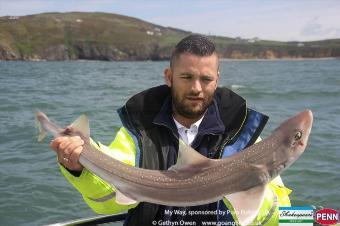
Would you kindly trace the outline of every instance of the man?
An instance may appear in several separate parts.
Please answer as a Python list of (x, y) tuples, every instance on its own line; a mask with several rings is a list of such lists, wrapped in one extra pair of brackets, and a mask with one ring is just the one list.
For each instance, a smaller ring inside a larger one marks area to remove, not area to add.
[[(245, 100), (226, 88), (218, 88), (219, 74), (219, 60), (213, 43), (204, 36), (196, 35), (190, 35), (179, 42), (173, 51), (169, 67), (164, 70), (165, 85), (151, 88), (131, 97), (124, 106), (118, 110), (123, 126), (118, 133), (114, 141), (108, 146), (93, 142), (99, 151), (103, 151), (128, 164), (144, 168), (165, 170), (176, 163), (179, 137), (203, 155), (212, 158), (222, 158), (227, 157), (255, 143), (269, 117), (247, 108)], [(130, 206), (124, 206), (116, 204), (114, 194), (115, 188), (83, 168), (79, 161), (79, 156), (82, 150), (83, 141), (78, 137), (60, 137), (51, 142), (51, 148), (56, 151), (63, 174), (83, 196), (88, 205), (97, 213), (108, 214), (130, 209), (124, 225), (159, 225), (163, 222), (168, 223), (162, 225), (175, 225), (184, 222), (201, 225), (205, 222), (238, 222), (238, 213), (229, 213), (233, 208), (228, 200), (224, 199), (217, 202), (199, 206), (189, 207), (178, 207), (164, 206), (147, 203), (141, 203)], [(290, 205), (287, 191), (279, 178), (275, 183), (270, 183), (260, 209), (253, 220), (253, 224), (265, 224), (270, 225), (277, 224), (277, 205)], [(190, 210), (197, 214), (188, 215)]]

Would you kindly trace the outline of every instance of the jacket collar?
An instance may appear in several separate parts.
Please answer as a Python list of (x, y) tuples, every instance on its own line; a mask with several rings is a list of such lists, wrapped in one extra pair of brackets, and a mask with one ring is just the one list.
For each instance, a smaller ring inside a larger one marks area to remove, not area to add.
[(171, 98), (169, 95), (165, 100), (159, 112), (156, 116), (153, 121), (153, 124), (160, 125), (164, 126), (171, 130), (176, 137), (178, 137), (178, 132), (177, 127), (173, 119), (172, 118), (172, 109)]

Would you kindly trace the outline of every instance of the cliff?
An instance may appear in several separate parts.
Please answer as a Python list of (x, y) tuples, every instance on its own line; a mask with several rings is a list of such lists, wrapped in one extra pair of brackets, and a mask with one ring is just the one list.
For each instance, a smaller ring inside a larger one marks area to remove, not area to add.
[[(162, 60), (169, 59), (173, 46), (182, 38), (187, 36), (190, 32), (168, 27), (164, 27), (133, 18), (114, 14), (102, 13), (87, 13), (75, 12), (73, 13), (48, 13), (18, 17), (8, 16), (0, 18), (0, 60), (75, 60), (79, 59), (100, 60)], [(265, 41), (261, 41), (257, 39), (247, 40), (211, 36), (215, 43), (222, 58), (245, 59), (254, 59), (263, 58), (267, 59), (288, 58), (340, 57), (340, 40), (330, 40), (315, 42), (296, 43)]]

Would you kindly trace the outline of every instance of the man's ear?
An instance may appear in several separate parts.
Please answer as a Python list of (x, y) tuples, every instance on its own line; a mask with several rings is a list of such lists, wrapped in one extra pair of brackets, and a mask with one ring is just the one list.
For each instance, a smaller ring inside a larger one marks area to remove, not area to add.
[(164, 78), (165, 82), (168, 87), (171, 87), (172, 81), (172, 72), (170, 68), (166, 68), (165, 70), (164, 68)]
[(216, 88), (217, 88), (220, 78), (220, 71), (218, 69), (217, 74), (217, 75)]

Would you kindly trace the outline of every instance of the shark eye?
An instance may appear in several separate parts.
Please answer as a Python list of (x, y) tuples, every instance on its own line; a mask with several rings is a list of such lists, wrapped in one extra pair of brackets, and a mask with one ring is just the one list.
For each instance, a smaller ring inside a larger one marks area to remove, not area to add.
[(294, 136), (294, 140), (297, 141), (301, 139), (302, 137), (302, 133), (303, 132), (299, 131), (297, 132), (296, 132)]

